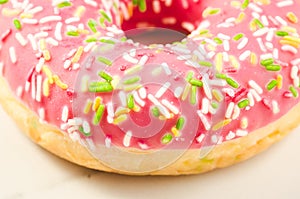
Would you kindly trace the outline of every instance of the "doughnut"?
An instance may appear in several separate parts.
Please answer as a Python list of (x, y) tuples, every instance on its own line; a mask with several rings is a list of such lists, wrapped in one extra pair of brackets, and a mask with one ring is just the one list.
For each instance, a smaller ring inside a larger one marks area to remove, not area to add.
[[(76, 0), (55, 0), (49, 1), (27, 0), (0, 0), (0, 101), (2, 106), (29, 138), (42, 147), (62, 158), (85, 167), (103, 171), (132, 175), (173, 175), (202, 173), (216, 169), (226, 167), (250, 158), (282, 139), (289, 132), (298, 125), (300, 118), (299, 90), (300, 84), (299, 74), (300, 62), (299, 12), (300, 0), (226, 0), (222, 1), (210, 0)], [(127, 35), (137, 36), (154, 30), (169, 31), (160, 37), (168, 38), (174, 32), (186, 35), (182, 39), (168, 43), (157, 42), (147, 43), (145, 38), (138, 42)]]

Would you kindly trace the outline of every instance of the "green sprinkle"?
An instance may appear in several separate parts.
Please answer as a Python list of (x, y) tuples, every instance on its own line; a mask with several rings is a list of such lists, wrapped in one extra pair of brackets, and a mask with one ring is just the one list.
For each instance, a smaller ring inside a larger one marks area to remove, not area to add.
[(101, 104), (98, 108), (93, 119), (93, 123), (94, 125), (98, 125), (99, 124), (101, 120), (105, 109), (105, 105)]
[(79, 130), (84, 136), (91, 136), (91, 132), (85, 132), (82, 126), (81, 127), (80, 125)]
[(127, 40), (127, 38), (125, 37), (123, 37), (121, 38), (120, 39), (121, 42), (126, 42)]
[(294, 98), (297, 98), (298, 96), (298, 92), (294, 86), (290, 86), (289, 89), (291, 92)]
[(178, 130), (182, 130), (185, 123), (185, 121), (184, 117), (180, 117), (177, 121), (176, 125), (176, 129)]
[(216, 109), (220, 106), (219, 105), (216, 101), (212, 101), (211, 104), (212, 108)]
[(64, 1), (66, 2), (59, 3), (57, 6), (57, 8), (62, 8), (72, 6), (72, 3), (68, 1)]
[(213, 39), (217, 44), (221, 45), (222, 43), (223, 45), (223, 42), (220, 38), (216, 37)]
[(139, 0), (132, 0), (133, 5), (136, 6), (138, 5)]
[(99, 22), (102, 28), (105, 28), (106, 27), (105, 22), (106, 19), (104, 17), (100, 17), (99, 20)]
[(115, 42), (111, 40), (105, 39), (103, 39), (103, 38), (99, 40), (100, 42), (110, 44), (115, 44)]
[(97, 22), (95, 20), (91, 19), (88, 21), (88, 26), (91, 30), (92, 32), (96, 33), (97, 32), (96, 25), (97, 27)]
[(197, 101), (197, 87), (196, 86), (192, 86), (191, 90), (190, 103), (193, 105), (195, 105)]
[(135, 106), (134, 98), (132, 94), (129, 94), (127, 98), (127, 105), (129, 109), (133, 109)]
[(279, 65), (268, 65), (267, 67), (266, 65), (266, 70), (271, 71), (280, 71), (281, 70), (281, 66)]
[(262, 60), (260, 63), (261, 65), (267, 67), (265, 66), (272, 65), (274, 63), (274, 59), (273, 58), (269, 58), (269, 59)]
[(249, 100), (247, 99), (243, 99), (245, 100), (241, 100), (238, 104), (238, 107), (242, 109), (248, 106), (249, 104)]
[(0, 4), (4, 4), (8, 2), (10, 0), (0, 0)]
[(147, 9), (146, 4), (146, 0), (139, 0), (138, 5), (140, 12), (145, 12)]
[(240, 33), (236, 34), (233, 38), (233, 40), (237, 41), (244, 37), (244, 34)]
[(108, 66), (111, 66), (112, 65), (112, 61), (111, 61), (108, 59), (104, 57), (98, 57), (97, 60), (102, 63)]
[(159, 117), (160, 115), (159, 109), (157, 107), (153, 107), (151, 110), (153, 116), (155, 117)]
[(209, 30), (205, 29), (206, 30), (202, 30), (198, 33), (201, 35), (203, 35), (209, 33)]
[(270, 91), (278, 85), (278, 81), (276, 80), (271, 80), (267, 85), (266, 87), (268, 91)]
[(72, 36), (76, 37), (80, 35), (79, 32), (75, 31), (68, 31), (67, 34), (68, 36)]
[(173, 137), (172, 134), (168, 133), (166, 134), (162, 137), (161, 143), (162, 142), (164, 144), (168, 144), (172, 141)]
[(242, 9), (246, 9), (247, 8), (249, 4), (249, 0), (244, 0), (244, 2), (243, 2), (241, 7)]
[(200, 80), (192, 78), (193, 79), (190, 79), (189, 83), (194, 86), (201, 87), (203, 86), (203, 82)]
[(110, 23), (112, 22), (111, 18), (109, 17), (105, 11), (101, 9), (100, 12), (100, 13), (105, 19), (107, 21)]
[(260, 20), (258, 19), (254, 19), (254, 21), (257, 25), (259, 28), (264, 28), (264, 26)]
[(107, 73), (103, 71), (100, 71), (98, 74), (98, 75), (108, 82), (111, 82), (113, 80), (112, 76)]
[(188, 82), (191, 80), (194, 75), (194, 72), (192, 71), (188, 71), (187, 76), (186, 74), (185, 80)]
[(229, 77), (228, 78), (227, 76), (226, 81), (228, 84), (229, 85), (234, 88), (238, 88), (239, 86), (239, 85), (236, 81)]
[(222, 79), (226, 79), (227, 77), (227, 75), (226, 74), (218, 73), (220, 74), (216, 74), (216, 78)]
[(207, 61), (199, 61), (199, 64), (202, 66), (208, 67), (212, 67), (213, 65), (211, 62)]
[(20, 20), (16, 19), (13, 20), (14, 25), (17, 30), (21, 30), (22, 28), (22, 26)]
[(95, 38), (90, 38), (85, 40), (86, 43), (96, 42), (99, 41)]
[(140, 81), (142, 79), (138, 76), (135, 76), (124, 80), (123, 83), (123, 84), (128, 85), (136, 83)]
[(276, 35), (282, 37), (287, 36), (290, 34), (288, 32), (282, 31), (278, 31), (277, 30)]
[(216, 9), (212, 9), (209, 11), (209, 15), (215, 15), (219, 13), (220, 11), (220, 9), (218, 8), (214, 8)]
[(99, 92), (104, 93), (113, 91), (113, 88), (111, 84), (107, 82), (91, 82), (89, 85), (89, 91), (94, 93), (98, 93)]

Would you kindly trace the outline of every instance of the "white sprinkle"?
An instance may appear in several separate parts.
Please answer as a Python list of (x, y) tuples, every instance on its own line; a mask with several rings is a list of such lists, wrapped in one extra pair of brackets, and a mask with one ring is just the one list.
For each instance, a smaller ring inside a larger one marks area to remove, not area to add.
[(275, 16), (275, 18), (280, 24), (284, 26), (288, 26), (288, 24), (284, 19), (279, 16)]
[(138, 92), (136, 91), (134, 91), (133, 94), (134, 99), (138, 105), (139, 104), (142, 108), (143, 107), (145, 106), (145, 102), (140, 98)]
[(148, 99), (155, 105), (156, 105), (162, 115), (163, 114), (166, 118), (170, 118), (171, 116), (167, 109), (163, 106), (162, 105), (152, 94), (148, 94)]
[(147, 97), (147, 92), (145, 88), (143, 87), (141, 87), (138, 91), (141, 98), (144, 99)]
[(210, 51), (208, 54), (208, 58), (211, 59), (215, 56), (216, 53), (214, 51)]
[(236, 135), (242, 137), (246, 136), (247, 134), (248, 136), (248, 131), (239, 129), (236, 131)]
[(47, 43), (53, 46), (58, 46), (59, 45), (58, 41), (52, 38), (53, 37), (50, 37), (46, 38), (46, 43)]
[(34, 39), (35, 37), (36, 39), (48, 37), (49, 33), (47, 32), (42, 31), (37, 33), (34, 35)]
[(216, 36), (223, 40), (230, 40), (230, 36), (226, 35), (222, 33), (220, 33)]
[(278, 59), (279, 57), (279, 51), (276, 47), (273, 51), (273, 55), (274, 59)]
[(162, 23), (166, 25), (171, 25), (176, 24), (177, 21), (175, 17), (166, 17), (162, 18)]
[(214, 86), (218, 86), (223, 87), (227, 85), (227, 84), (226, 80), (220, 79), (212, 79), (214, 80), (210, 80), (210, 85)]
[(3, 76), (4, 72), (4, 63), (2, 62), (0, 62), (0, 76)]
[(201, 134), (201, 135), (196, 138), (196, 139), (198, 143), (202, 143), (203, 139), (205, 138), (205, 134)]
[(229, 60), (229, 54), (226, 52), (221, 53), (223, 54), (223, 61), (225, 62), (229, 62), (230, 58)]
[(180, 112), (179, 111), (178, 108), (169, 102), (168, 100), (164, 99), (162, 100), (162, 104), (168, 108), (168, 109), (176, 115)]
[(265, 26), (269, 26), (269, 22), (266, 16), (264, 14), (262, 17), (261, 15), (261, 20), (264, 25)]
[(251, 92), (254, 98), (257, 102), (260, 102), (262, 99), (258, 93), (255, 91), (257, 90), (251, 89), (248, 91)]
[(39, 108), (38, 111), (39, 118), (43, 121), (45, 120), (45, 109), (43, 108)]
[(36, 78), (35, 74), (33, 74), (31, 80), (31, 95), (32, 99), (35, 99), (36, 93)]
[(127, 99), (126, 95), (124, 91), (120, 91), (119, 93), (119, 97), (122, 105), (124, 107), (126, 107), (127, 104), (126, 99)]
[(62, 112), (61, 119), (63, 122), (67, 122), (68, 120), (69, 114), (69, 110), (67, 106), (64, 106)]
[(181, 95), (183, 91), (183, 88), (181, 87), (177, 87), (174, 92), (174, 96), (177, 98), (179, 98)]
[(139, 142), (138, 141), (138, 145), (139, 145), (141, 149), (145, 150), (149, 149), (149, 146), (146, 144)]
[(232, 118), (233, 120), (237, 119), (240, 115), (240, 111), (241, 112), (239, 107), (236, 105), (234, 107)]
[(93, 7), (98, 7), (98, 3), (96, 1), (92, 0), (84, 0), (84, 2), (88, 5), (89, 5)]
[(33, 8), (32, 9), (27, 11), (27, 13), (32, 14), (33, 14), (33, 15), (38, 13), (42, 11), (43, 11), (43, 7), (42, 6), (38, 6)]
[(74, 63), (72, 67), (72, 70), (76, 70), (80, 68), (81, 64), (80, 66), (80, 63)]
[(69, 126), (78, 126), (82, 125), (83, 121), (81, 118), (74, 118), (72, 119), (68, 119), (67, 121)]
[(189, 49), (181, 47), (177, 45), (178, 46), (175, 46), (171, 47), (171, 49), (180, 53), (189, 54), (191, 54), (191, 51)]
[(167, 63), (166, 64), (165, 62), (161, 64), (162, 67), (167, 75), (171, 75), (172, 73)]
[(217, 109), (213, 108), (210, 104), (209, 107), (209, 113), (213, 115), (217, 113)]
[(26, 81), (25, 86), (25, 91), (28, 92), (30, 88), (31, 83), (28, 81)]
[(78, 130), (76, 127), (70, 127), (72, 128), (68, 128), (67, 130), (69, 134), (70, 139), (74, 142), (79, 142), (80, 138), (80, 136), (78, 132), (75, 131)]
[(294, 2), (291, 0), (287, 0), (285, 1), (281, 1), (276, 3), (277, 7), (281, 7), (280, 8), (293, 5)]
[(131, 140), (132, 136), (132, 132), (130, 131), (126, 132), (126, 133), (123, 140), (123, 144), (125, 147), (129, 147), (130, 145)]
[(240, 43), (238, 44), (237, 49), (240, 50), (244, 48), (248, 43), (249, 39), (245, 37), (244, 37)]
[(28, 42), (23, 36), (21, 33), (17, 32), (15, 35), (16, 40), (20, 43), (21, 46), (25, 46)]
[(60, 41), (62, 40), (62, 33), (61, 35), (62, 30), (62, 26), (63, 26), (62, 22), (58, 22), (55, 28), (55, 32), (54, 35), (57, 40)]
[(265, 46), (268, 48), (266, 49), (273, 50), (274, 46), (273, 43), (269, 42), (267, 42), (266, 41)]
[(222, 91), (231, 97), (234, 97), (235, 95), (235, 91), (231, 88), (223, 88)]
[(270, 22), (271, 20), (273, 24), (277, 26), (279, 25), (279, 24), (276, 19), (275, 20), (272, 16), (268, 16), (268, 17), (270, 20)]
[(192, 56), (190, 55), (181, 55), (177, 57), (177, 59), (182, 61), (183, 60), (188, 60), (192, 58)]
[(136, 49), (130, 49), (129, 54), (130, 56), (135, 57), (136, 55)]
[(292, 60), (291, 63), (293, 65), (300, 65), (300, 58), (299, 58)]
[(155, 95), (156, 98), (158, 98), (162, 97), (167, 90), (168, 90), (171, 85), (171, 83), (170, 82), (166, 82), (157, 92)]
[(210, 102), (205, 96), (202, 100), (201, 111), (203, 114), (208, 114), (209, 110)]
[(293, 81), (293, 85), (296, 87), (298, 87), (300, 82), (300, 80), (298, 76), (294, 78)]
[(153, 9), (156, 14), (160, 13), (161, 9), (161, 8), (159, 0), (154, 0), (152, 4)]
[(257, 41), (261, 50), (264, 52), (266, 52), (267, 51), (262, 40), (262, 38), (258, 37), (260, 38), (256, 38)]
[(36, 88), (36, 98), (35, 98), (37, 102), (41, 102), (42, 85), (42, 77), (41, 75), (37, 75), (36, 83), (37, 81), (36, 85), (37, 83)]
[(291, 78), (294, 79), (298, 76), (299, 68), (298, 67), (294, 65), (291, 70)]
[(207, 119), (202, 113), (202, 112), (198, 110), (197, 113), (201, 121), (204, 126), (204, 127), (206, 130), (210, 130), (211, 126)]
[(138, 64), (142, 66), (146, 64), (149, 58), (147, 55), (143, 55), (140, 60)]
[(121, 11), (123, 14), (125, 20), (129, 20), (130, 18), (130, 16), (127, 8), (124, 2), (120, 2), (120, 7)]
[(112, 147), (111, 146), (111, 138), (107, 137), (105, 139), (105, 146), (108, 148)]
[(260, 14), (256, 12), (252, 12), (252, 17), (255, 19), (259, 19), (260, 18)]
[(248, 92), (247, 97), (248, 98), (250, 107), (253, 107), (255, 103), (254, 98), (251, 92)]
[(55, 16), (48, 16), (40, 19), (39, 22), (41, 24), (52, 22), (57, 21), (61, 21), (62, 19), (62, 17), (61, 16), (57, 16), (53, 15)]
[(187, 31), (191, 32), (196, 29), (195, 28), (195, 27), (192, 23), (188, 22), (182, 22), (181, 24), (182, 28), (186, 29)]
[(253, 3), (249, 3), (248, 7), (254, 11), (260, 13), (264, 12), (263, 11), (262, 9), (255, 4)]
[(86, 53), (90, 51), (91, 51), (91, 50), (96, 44), (96, 42), (91, 42), (87, 44), (84, 48), (84, 52)]
[(233, 140), (231, 139), (235, 138), (235, 136), (236, 136), (234, 132), (230, 131), (226, 137), (227, 142), (229, 140)]
[(298, 50), (294, 47), (289, 45), (283, 45), (281, 48), (282, 51), (286, 51), (294, 54), (297, 54)]
[(231, 119), (231, 115), (232, 116), (235, 104), (232, 102), (230, 102), (225, 113), (225, 118), (229, 119), (230, 117)]
[(224, 40), (223, 43), (224, 49), (225, 51), (229, 51), (230, 49), (230, 45), (228, 40)]
[(263, 60), (273, 58), (273, 54), (269, 53), (265, 54), (260, 55), (260, 59)]
[(114, 110), (112, 102), (108, 102), (110, 103), (107, 103), (107, 110), (108, 116), (113, 117), (114, 117)]
[(82, 125), (84, 133), (85, 132), (86, 133), (90, 133), (91, 131), (91, 129), (89, 123), (87, 121), (83, 121)]
[(248, 83), (250, 87), (254, 89), (258, 94), (262, 94), (263, 93), (263, 89), (253, 80), (250, 80)]
[(24, 18), (21, 20), (23, 24), (29, 24), (34, 25), (38, 24), (38, 20), (36, 19)]
[(63, 65), (64, 69), (68, 69), (71, 65), (72, 64), (71, 60), (67, 59), (64, 63), (64, 67)]
[(269, 28), (265, 27), (260, 29), (259, 29), (253, 33), (253, 36), (256, 37), (260, 37), (269, 32)]
[(124, 53), (123, 55), (123, 59), (131, 63), (136, 64), (140, 61), (139, 60), (130, 56), (128, 53)]
[(15, 64), (17, 61), (16, 52), (14, 47), (10, 47), (9, 50), (10, 59), (13, 64)]
[(279, 106), (277, 101), (273, 100), (272, 101), (272, 109), (274, 114), (276, 114), (280, 112)]
[(114, 121), (114, 119), (110, 116), (108, 114), (107, 118), (107, 122), (110, 124), (112, 124)]
[(239, 57), (240, 62), (241, 61), (245, 61), (251, 54), (251, 51), (250, 50), (246, 50), (248, 51), (244, 51)]
[[(195, 50), (194, 49), (193, 54), (197, 56), (199, 60), (204, 60), (205, 58), (201, 52), (197, 50)], [(188, 56), (189, 56), (190, 55), (185, 55)], [(190, 57), (186, 57), (188, 58)]]
[(85, 139), (88, 146), (91, 151), (95, 151), (96, 147), (93, 140), (91, 138), (87, 138)]
[(203, 86), (204, 92), (207, 98), (211, 100), (212, 99), (212, 95), (210, 87), (208, 83), (209, 79), (208, 74), (204, 74), (203, 79)]
[(80, 20), (80, 18), (78, 17), (72, 17), (65, 20), (66, 25), (67, 24), (70, 24), (75, 22), (79, 22)]
[(273, 40), (274, 34), (274, 29), (269, 29), (269, 31), (266, 37), (266, 40), (270, 42)]

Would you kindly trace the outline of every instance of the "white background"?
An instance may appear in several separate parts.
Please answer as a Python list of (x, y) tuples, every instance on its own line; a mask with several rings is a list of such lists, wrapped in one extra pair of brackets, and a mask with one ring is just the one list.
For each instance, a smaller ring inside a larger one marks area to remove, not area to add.
[(164, 198), (169, 199), (197, 199), (219, 198), (226, 199), (242, 199), (246, 198), (253, 199), (261, 198), (268, 199), (286, 198), (291, 199), (300, 199), (300, 128), (295, 130), (281, 142), (275, 145), (265, 152), (250, 160), (231, 167), (200, 175), (173, 177), (135, 177), (118, 175), (95, 171), (83, 168), (60, 159), (42, 149), (33, 143), (25, 136), (20, 131), (13, 122), (3, 111), (0, 106), (0, 127), (1, 131), (0, 146), (0, 155), (1, 159), (0, 174), (0, 199), (5, 199), (24, 198), (29, 199), (80, 198), (115, 199), (113, 198), (130, 199), (160, 199)]

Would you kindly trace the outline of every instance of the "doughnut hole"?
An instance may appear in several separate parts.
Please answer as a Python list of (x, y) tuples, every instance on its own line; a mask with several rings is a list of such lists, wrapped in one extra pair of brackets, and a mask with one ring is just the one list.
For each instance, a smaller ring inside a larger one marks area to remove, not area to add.
[[(140, 11), (142, 10), (137, 7), (132, 10), (132, 15), (129, 19), (125, 17), (121, 26), (124, 31), (127, 37), (135, 41), (148, 45), (152, 43), (159, 43), (164, 44), (171, 43), (176, 41), (180, 41), (193, 31), (198, 26), (202, 19), (202, 10), (200, 5), (200, 1), (190, 0), (178, 1), (174, 1), (156, 0), (154, 1), (146, 1), (146, 7), (145, 11)], [(147, 27), (149, 31), (141, 33), (142, 32), (132, 31), (137, 28), (143, 28), (144, 31)], [(157, 30), (153, 27), (162, 28)], [(171, 1), (171, 4), (167, 3)]]

